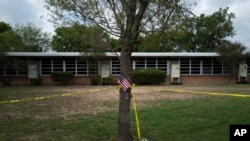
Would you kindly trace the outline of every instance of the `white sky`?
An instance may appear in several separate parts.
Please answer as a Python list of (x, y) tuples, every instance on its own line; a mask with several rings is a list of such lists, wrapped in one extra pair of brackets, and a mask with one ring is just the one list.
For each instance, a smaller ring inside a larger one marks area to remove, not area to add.
[[(10, 24), (12, 27), (16, 24), (24, 24), (27, 22), (31, 22), (41, 28), (45, 31), (53, 33), (54, 28), (51, 23), (50, 23), (45, 19), (40, 16), (46, 16), (48, 13), (44, 6), (44, 0), (0, 0), (0, 20)], [(229, 12), (234, 13), (236, 17), (233, 21), (236, 34), (231, 40), (240, 42), (246, 45), (250, 52), (250, 17), (248, 14), (248, 10), (250, 6), (250, 0), (197, 0), (197, 5), (193, 11), (196, 15), (200, 15), (202, 13), (209, 15), (219, 10), (220, 7), (223, 8), (229, 7)], [(193, 1), (195, 0), (188, 0)]]

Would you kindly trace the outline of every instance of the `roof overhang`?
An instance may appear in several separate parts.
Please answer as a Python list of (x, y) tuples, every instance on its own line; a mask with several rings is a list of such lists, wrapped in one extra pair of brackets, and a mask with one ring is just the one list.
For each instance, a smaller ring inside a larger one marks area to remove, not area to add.
[[(132, 57), (215, 57), (219, 56), (219, 54), (215, 52), (133, 52), (132, 55)], [(74, 57), (87, 56), (91, 56), (91, 55), (87, 53), (73, 52), (6, 52), (5, 55), (8, 56), (27, 57)], [(106, 53), (102, 54), (101, 55), (109, 57), (113, 57), (120, 56), (120, 53), (114, 52), (104, 52)]]

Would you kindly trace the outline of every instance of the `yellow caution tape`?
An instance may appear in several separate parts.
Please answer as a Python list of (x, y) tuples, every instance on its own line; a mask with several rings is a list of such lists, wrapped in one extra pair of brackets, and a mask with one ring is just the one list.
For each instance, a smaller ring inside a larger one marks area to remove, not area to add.
[(160, 91), (164, 91), (173, 92), (182, 93), (186, 93), (201, 94), (215, 95), (218, 96), (226, 96), (241, 97), (250, 97), (250, 95), (244, 94), (237, 94), (223, 93), (208, 92), (193, 91), (178, 90), (168, 89), (160, 89), (158, 88), (153, 90)]
[(136, 122), (137, 132), (139, 141), (141, 140), (140, 130), (139, 121), (138, 115), (137, 111), (136, 104), (134, 96), (133, 91), (132, 91), (135, 86), (135, 84), (133, 84), (131, 90), (132, 97), (134, 110), (135, 114)]
[(108, 88), (103, 88), (101, 89), (96, 89), (84, 91), (80, 91), (71, 93), (67, 93), (55, 95), (43, 96), (39, 97), (31, 98), (18, 99), (10, 100), (0, 101), (0, 104), (5, 104), (18, 103), (32, 101), (38, 100), (42, 100), (49, 99), (57, 97), (62, 97), (74, 95), (84, 93), (90, 93), (97, 92)]

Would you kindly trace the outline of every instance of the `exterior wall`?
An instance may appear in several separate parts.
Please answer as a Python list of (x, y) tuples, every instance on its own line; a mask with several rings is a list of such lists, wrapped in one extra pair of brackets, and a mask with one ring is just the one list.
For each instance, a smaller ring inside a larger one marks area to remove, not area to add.
[[(233, 83), (237, 83), (235, 77), (231, 77), (226, 75), (181, 75), (180, 77), (182, 85), (183, 84), (218, 84)], [(10, 79), (12, 85), (28, 85), (29, 83), (28, 77), (26, 76), (8, 76), (7, 79)], [(70, 83), (70, 85), (90, 85), (90, 77), (86, 76), (75, 76), (73, 80)], [(52, 81), (50, 76), (43, 76), (43, 85), (54, 85), (56, 84)], [(171, 84), (171, 78), (169, 74), (166, 78), (166, 80), (165, 84)], [(114, 77), (114, 79), (117, 79), (117, 77)], [(250, 78), (250, 75), (247, 77)]]
[[(28, 76), (7, 76), (6, 79), (11, 80), (11, 85), (29, 85), (29, 83)], [(75, 76), (73, 80), (71, 81), (69, 85), (90, 85), (90, 77), (86, 76)], [(41, 84), (46, 85), (54, 85), (56, 84), (52, 81), (50, 76), (44, 76), (42, 77), (43, 79), (43, 83)], [(1, 86), (1, 82), (0, 84)]]
[[(71, 80), (69, 85), (90, 85), (90, 77), (86, 76), (75, 76), (72, 81)], [(52, 80), (50, 76), (44, 76), (42, 77), (43, 79), (43, 85), (55, 85), (55, 84)]]
[[(11, 81), (11, 85), (26, 85), (30, 82), (29, 81), (27, 76), (7, 76), (5, 77), (6, 79)], [(1, 82), (0, 84), (1, 86)]]
[[(235, 77), (231, 77), (226, 75), (181, 75), (180, 78), (181, 84), (219, 84), (232, 83), (236, 83), (236, 79)], [(169, 74), (166, 78), (165, 84), (171, 84), (171, 77)]]
[(232, 76), (222, 75), (181, 75), (181, 83), (186, 84), (219, 84), (232, 83), (236, 83), (236, 78)]

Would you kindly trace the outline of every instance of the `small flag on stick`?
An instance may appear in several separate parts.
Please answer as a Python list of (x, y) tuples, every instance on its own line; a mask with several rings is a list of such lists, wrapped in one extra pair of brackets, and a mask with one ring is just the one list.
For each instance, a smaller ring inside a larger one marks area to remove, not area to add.
[(129, 82), (123, 75), (120, 75), (118, 81), (118, 85), (119, 83), (122, 87), (123, 91), (125, 91), (126, 92), (129, 87), (131, 87), (130, 83)]

